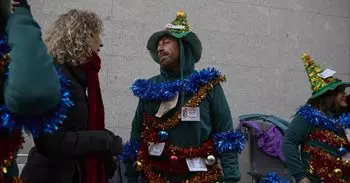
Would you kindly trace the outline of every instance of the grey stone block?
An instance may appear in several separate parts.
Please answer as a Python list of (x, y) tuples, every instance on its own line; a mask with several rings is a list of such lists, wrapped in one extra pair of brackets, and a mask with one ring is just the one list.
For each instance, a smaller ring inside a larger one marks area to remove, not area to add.
[(229, 2), (217, 1), (218, 0), (206, 1), (196, 0), (188, 1), (184, 0), (174, 1), (167, 1), (155, 0), (151, 1), (133, 0), (125, 1), (127, 0), (116, 0), (114, 6), (113, 19), (122, 20), (127, 20), (139, 22), (155, 25), (154, 30), (163, 29), (165, 25), (174, 19), (176, 11), (182, 9), (189, 13), (189, 23), (195, 27), (200, 27), (200, 29), (216, 30), (246, 34), (251, 34), (266, 35), (270, 33), (270, 29), (269, 12), (267, 8), (253, 6), (242, 4), (233, 4)]
[(109, 19), (112, 14), (112, 4), (113, 0), (83, 0), (85, 1), (77, 0), (68, 0), (70, 1), (64, 0), (58, 0), (54, 1), (50, 0), (44, 0), (43, 14), (47, 14), (58, 15), (64, 13), (65, 13), (71, 9), (81, 9), (90, 10), (94, 11), (100, 15), (102, 19), (107, 20), (105, 19)]

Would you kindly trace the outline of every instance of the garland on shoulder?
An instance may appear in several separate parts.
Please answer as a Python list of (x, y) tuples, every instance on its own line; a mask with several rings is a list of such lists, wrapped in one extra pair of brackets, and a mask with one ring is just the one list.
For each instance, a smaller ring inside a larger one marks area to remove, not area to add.
[(181, 80), (170, 81), (168, 82), (156, 83), (151, 80), (139, 79), (134, 82), (131, 88), (133, 94), (141, 99), (145, 100), (162, 101), (168, 101), (175, 97), (176, 94), (180, 92), (182, 88), (186, 94), (191, 94), (198, 93), (202, 85), (208, 85), (214, 78), (223, 77), (220, 72), (215, 68), (207, 68), (200, 71), (195, 71), (181, 82)]
[(344, 113), (340, 115), (340, 116), (336, 118), (332, 118), (328, 116), (327, 116), (317, 109), (313, 107), (309, 104), (308, 104), (301, 107), (297, 110), (297, 114), (301, 116), (306, 120), (311, 122), (313, 125), (317, 126), (322, 127), (328, 130), (335, 131), (340, 128), (350, 128), (350, 113)]

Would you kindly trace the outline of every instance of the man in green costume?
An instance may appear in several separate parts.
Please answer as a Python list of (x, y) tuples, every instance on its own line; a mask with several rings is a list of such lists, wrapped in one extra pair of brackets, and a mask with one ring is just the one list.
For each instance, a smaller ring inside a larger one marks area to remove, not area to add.
[[(137, 162), (129, 159), (124, 160), (127, 168), (128, 183), (137, 182), (139, 175), (147, 182), (239, 182), (240, 176), (238, 154), (242, 147), (242, 141), (237, 140), (243, 137), (237, 133), (232, 133), (237, 136), (227, 143), (238, 141), (236, 144), (226, 145), (230, 150), (223, 152), (220, 145), (216, 146), (216, 151), (210, 139), (216, 133), (228, 133), (233, 130), (233, 123), (229, 107), (223, 89), (219, 83), (226, 79), (215, 69), (210, 68), (195, 72), (195, 64), (200, 60), (202, 52), (202, 45), (196, 34), (190, 31), (187, 22), (187, 13), (179, 11), (174, 22), (166, 25), (166, 29), (153, 34), (148, 41), (147, 47), (153, 60), (160, 65), (160, 74), (148, 80), (138, 80), (133, 84), (132, 89), (135, 96), (139, 97), (139, 103), (132, 123), (131, 140), (140, 142), (138, 149)], [(224, 174), (216, 167), (219, 159)]]
[[(310, 81), (313, 92), (312, 97), (308, 100), (307, 104), (301, 107), (297, 112), (295, 117), (291, 123), (285, 136), (284, 143), (284, 152), (289, 172), (299, 183), (321, 182), (334, 183), (348, 182), (350, 177), (350, 170), (349, 157), (350, 146), (349, 141), (350, 133), (350, 113), (345, 112), (348, 106), (346, 89), (350, 84), (349, 82), (343, 82), (332, 75), (336, 72), (328, 68), (323, 70), (313, 61), (309, 55), (304, 54), (302, 58)], [(298, 151), (301, 144), (301, 152)]]

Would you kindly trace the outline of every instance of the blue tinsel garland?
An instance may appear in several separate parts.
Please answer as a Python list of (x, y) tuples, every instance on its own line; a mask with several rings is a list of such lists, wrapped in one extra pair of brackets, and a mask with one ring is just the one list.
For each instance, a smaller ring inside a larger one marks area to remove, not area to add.
[(137, 158), (138, 151), (139, 147), (139, 143), (136, 141), (129, 141), (124, 144), (122, 155), (121, 153), (118, 157), (120, 159), (118, 160), (123, 160), (127, 159), (136, 160)]
[(258, 182), (261, 183), (291, 183), (287, 180), (283, 180), (278, 174), (274, 172), (271, 172), (269, 173)]
[(195, 71), (181, 82), (181, 80), (177, 80), (169, 82), (156, 83), (151, 80), (139, 79), (134, 82), (131, 88), (133, 94), (141, 99), (147, 100), (162, 101), (168, 101), (172, 99), (177, 93), (181, 91), (181, 87), (183, 84), (183, 89), (185, 93), (192, 94), (198, 92), (201, 86), (208, 84), (208, 82), (220, 76), (222, 74), (215, 68), (207, 68), (200, 71)]
[(222, 132), (214, 134), (213, 139), (215, 143), (216, 151), (219, 153), (227, 152), (232, 151), (239, 152), (239, 153), (244, 149), (245, 141), (245, 135), (240, 131), (238, 130), (236, 131)]
[(324, 114), (317, 109), (308, 104), (303, 106), (298, 109), (297, 114), (303, 117), (305, 120), (310, 121), (313, 125), (318, 126), (334, 131), (340, 128), (350, 128), (350, 113), (345, 113), (341, 114), (338, 118), (332, 118)]
[[(229, 152), (239, 152), (239, 153), (243, 150), (245, 143), (245, 137), (243, 133), (239, 131), (231, 131), (229, 132), (221, 132), (214, 134), (213, 139), (215, 144), (216, 150), (218, 153)], [(134, 141), (130, 141), (125, 144), (123, 153), (119, 156), (119, 159), (122, 160), (129, 159), (134, 160), (136, 159), (139, 145), (138, 142)]]
[[(7, 107), (6, 105), (0, 105), (0, 117), (1, 121), (0, 124), (0, 128), (6, 128), (10, 130), (23, 130), (28, 133), (32, 134), (35, 137), (41, 133), (51, 133), (58, 129), (58, 125), (62, 124), (64, 119), (67, 117), (66, 115), (70, 108), (75, 105), (71, 99), (70, 90), (70, 81), (66, 79), (60, 69), (56, 69), (61, 86), (61, 99), (59, 103), (56, 108), (44, 114), (32, 117), (24, 116), (12, 113)], [(4, 37), (0, 41), (0, 51), (2, 56), (8, 53), (10, 48), (8, 46)], [(9, 73), (6, 73), (7, 77)]]

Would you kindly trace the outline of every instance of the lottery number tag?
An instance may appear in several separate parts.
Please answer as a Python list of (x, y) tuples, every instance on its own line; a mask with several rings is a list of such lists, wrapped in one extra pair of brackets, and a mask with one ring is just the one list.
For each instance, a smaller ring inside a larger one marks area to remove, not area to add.
[(149, 154), (149, 155), (156, 156), (160, 156), (162, 153), (164, 149), (165, 145), (165, 143), (158, 143), (156, 144), (150, 144), (148, 148)]
[(199, 107), (192, 107), (194, 108), (188, 107), (183, 107), (181, 111), (181, 117), (182, 121), (200, 121), (200, 112)]
[(186, 162), (188, 167), (191, 172), (208, 171), (204, 160), (201, 158), (195, 158), (191, 159), (186, 159)]

